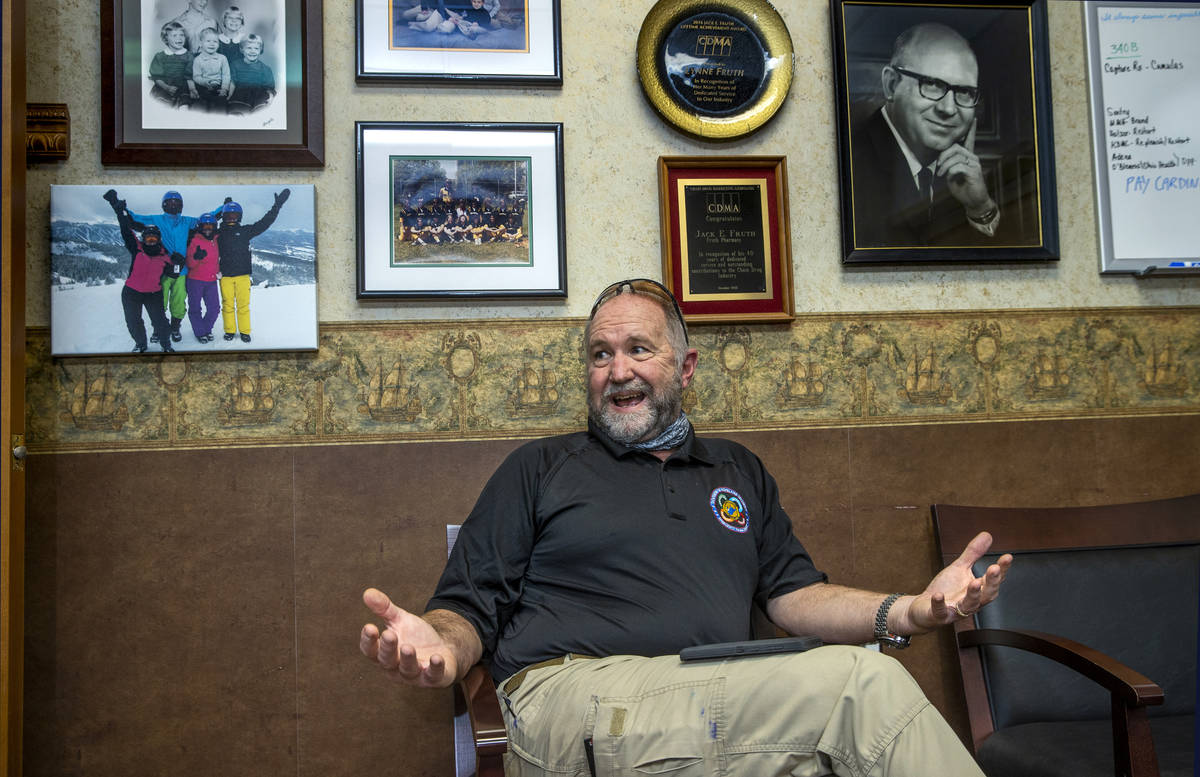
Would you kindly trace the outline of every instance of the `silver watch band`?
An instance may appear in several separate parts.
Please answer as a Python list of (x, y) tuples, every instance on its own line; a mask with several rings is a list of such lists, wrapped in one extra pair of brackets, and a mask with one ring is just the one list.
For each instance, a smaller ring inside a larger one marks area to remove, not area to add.
[(894, 593), (885, 598), (876, 612), (874, 628), (874, 639), (882, 644), (886, 644), (898, 649), (908, 647), (911, 641), (910, 637), (898, 635), (890, 631), (887, 624), (887, 617), (891, 607), (904, 594)]

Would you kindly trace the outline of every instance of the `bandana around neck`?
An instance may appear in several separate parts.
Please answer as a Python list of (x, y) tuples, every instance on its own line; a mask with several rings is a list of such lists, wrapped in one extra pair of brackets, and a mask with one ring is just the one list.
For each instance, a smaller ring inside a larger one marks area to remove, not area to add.
[(650, 441), (628, 444), (626, 447), (642, 451), (654, 451), (674, 449), (683, 443), (691, 426), (686, 414), (681, 411), (679, 417), (659, 435)]

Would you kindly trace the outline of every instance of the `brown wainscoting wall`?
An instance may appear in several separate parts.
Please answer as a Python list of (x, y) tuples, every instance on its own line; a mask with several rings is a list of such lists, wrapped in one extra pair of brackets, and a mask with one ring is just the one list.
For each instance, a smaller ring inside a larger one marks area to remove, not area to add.
[[(367, 614), (359, 599), (363, 587), (380, 586), (404, 606), (420, 610), (436, 582), (445, 554), (444, 525), (462, 520), (494, 466), (520, 441), (494, 440), (119, 452), (37, 453), (29, 458), (25, 698), (25, 774), (32, 776), (124, 777), (128, 774), (358, 776), (442, 777), (452, 772), (450, 693), (407, 689), (380, 676), (357, 652), (357, 633)], [(886, 591), (919, 589), (937, 567), (929, 510), (930, 502), (1068, 505), (1167, 497), (1200, 490), (1200, 415), (1184, 415), (750, 431), (730, 435), (757, 452), (775, 474), (798, 533), (834, 581)], [(966, 732), (951, 637), (920, 637), (900, 658), (961, 734)]]

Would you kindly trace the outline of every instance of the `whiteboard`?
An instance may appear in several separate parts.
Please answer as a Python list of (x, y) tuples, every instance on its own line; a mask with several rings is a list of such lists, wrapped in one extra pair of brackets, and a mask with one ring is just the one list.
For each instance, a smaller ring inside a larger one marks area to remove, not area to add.
[(1200, 2), (1111, 2), (1092, 0), (1084, 4), (1101, 265), (1101, 272), (1146, 275), (1200, 272)]

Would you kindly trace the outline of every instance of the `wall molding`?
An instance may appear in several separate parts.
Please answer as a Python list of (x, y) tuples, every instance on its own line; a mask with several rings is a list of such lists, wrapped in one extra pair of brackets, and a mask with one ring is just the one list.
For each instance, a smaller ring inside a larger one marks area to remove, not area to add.
[[(578, 318), (404, 322), (338, 322), (321, 324), (317, 352), (51, 359), (48, 328), (27, 330), (27, 443), (32, 453), (117, 451), (531, 438), (577, 430), (585, 426), (585, 388), (579, 343), (584, 321)], [(713, 432), (1193, 414), (1200, 414), (1200, 306), (802, 315), (788, 325), (695, 325), (691, 339), (702, 355), (695, 380), (685, 395), (685, 407), (699, 429)]]

